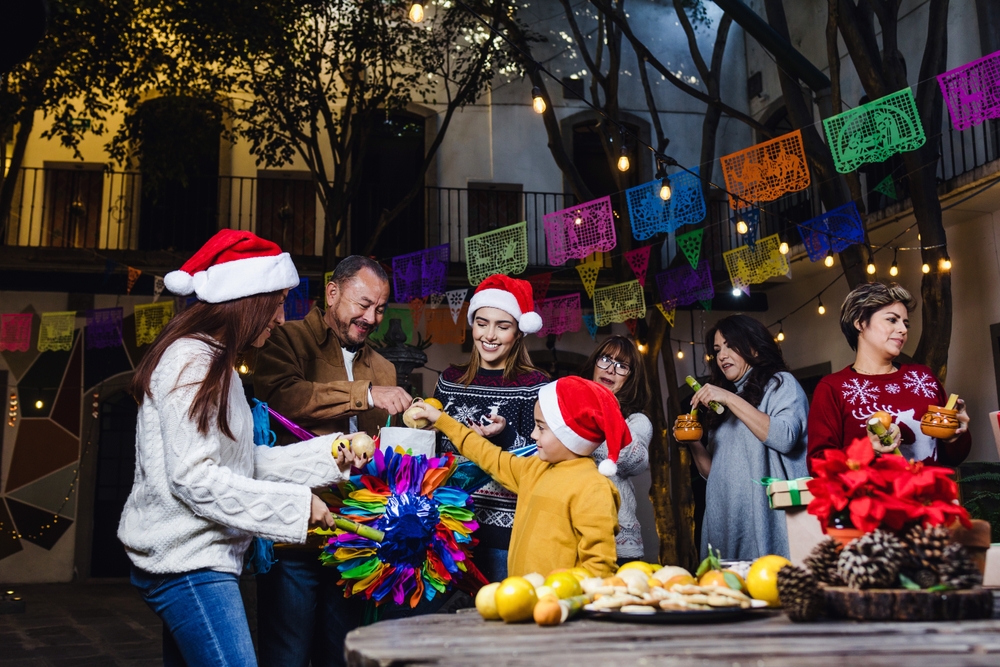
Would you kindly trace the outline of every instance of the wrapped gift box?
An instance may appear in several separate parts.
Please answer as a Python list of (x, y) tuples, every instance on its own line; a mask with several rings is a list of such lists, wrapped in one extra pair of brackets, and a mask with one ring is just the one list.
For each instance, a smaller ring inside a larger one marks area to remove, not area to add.
[(436, 431), (414, 429), (403, 427), (385, 427), (380, 430), (379, 445), (382, 450), (389, 448), (395, 451), (397, 446), (401, 447), (407, 453), (415, 456), (423, 454), (428, 457), (435, 457), (436, 439)]
[(767, 485), (766, 489), (771, 509), (782, 509), (807, 506), (814, 496), (806, 489), (806, 484), (811, 477), (805, 477), (792, 480), (776, 480)]

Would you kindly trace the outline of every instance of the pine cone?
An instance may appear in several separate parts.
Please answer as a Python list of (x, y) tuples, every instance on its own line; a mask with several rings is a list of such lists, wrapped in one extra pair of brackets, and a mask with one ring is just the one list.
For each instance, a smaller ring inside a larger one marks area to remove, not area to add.
[(818, 581), (831, 586), (843, 586), (844, 583), (837, 571), (837, 565), (840, 553), (840, 546), (836, 541), (830, 538), (826, 538), (815, 546), (809, 556), (805, 558), (804, 563)]
[(919, 525), (912, 528), (903, 539), (906, 549), (903, 566), (903, 570), (915, 572), (922, 570), (930, 570), (938, 574), (944, 551), (952, 542), (952, 537), (947, 528), (939, 525), (926, 528)]
[(838, 559), (838, 574), (849, 586), (860, 589), (873, 588), (889, 588), (895, 585), (905, 551), (903, 544), (892, 534), (881, 530), (877, 530), (861, 537), (844, 547)]
[(777, 575), (777, 583), (780, 602), (789, 618), (795, 622), (810, 622), (815, 620), (823, 613), (825, 598), (817, 579), (805, 569), (792, 565), (788, 565), (780, 569)]
[(951, 543), (946, 547), (942, 556), (943, 563), (939, 569), (941, 582), (956, 589), (968, 589), (982, 584), (982, 574), (963, 545), (956, 543)]

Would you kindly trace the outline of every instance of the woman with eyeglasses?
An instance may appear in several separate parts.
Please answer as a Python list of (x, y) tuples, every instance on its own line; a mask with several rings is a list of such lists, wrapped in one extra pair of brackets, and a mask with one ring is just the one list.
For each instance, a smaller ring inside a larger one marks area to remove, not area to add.
[[(640, 525), (636, 516), (636, 501), (633, 483), (631, 478), (648, 469), (648, 449), (652, 434), (652, 425), (645, 413), (650, 392), (640, 354), (633, 341), (623, 335), (613, 335), (602, 342), (586, 361), (579, 374), (610, 389), (615, 395), (632, 436), (632, 443), (621, 450), (617, 464), (617, 472), (611, 479), (618, 489), (621, 500), (618, 517), (620, 530), (616, 536), (618, 565), (644, 557), (644, 550)], [(602, 443), (592, 455), (598, 465), (608, 457), (607, 443)]]
[[(809, 407), (806, 394), (787, 368), (780, 349), (765, 326), (748, 315), (736, 314), (722, 319), (706, 333), (706, 349), (714, 351), (709, 380), (692, 398), (691, 406), (698, 409), (699, 418), (708, 437), (707, 448), (701, 441), (687, 442), (699, 472), (707, 479), (706, 505), (702, 530), (701, 554), (706, 557), (709, 543), (724, 559), (752, 560), (770, 553), (790, 557), (784, 512), (771, 511), (765, 489), (760, 482), (765, 478), (792, 479), (806, 476), (806, 426)], [(723, 414), (718, 414), (708, 406), (713, 400), (724, 406)]]
[[(541, 317), (535, 312), (531, 285), (527, 281), (496, 274), (481, 282), (469, 303), (468, 316), (473, 344), (468, 364), (453, 365), (443, 371), (435, 388), (434, 397), (441, 401), (445, 413), (506, 451), (533, 443), (529, 436), (534, 428), (534, 410), (539, 388), (549, 382), (548, 375), (532, 365), (524, 339), (525, 335), (542, 329)], [(479, 529), (475, 532), (479, 542), (473, 553), (474, 563), (489, 581), (500, 581), (507, 577), (507, 558), (517, 500), (517, 495), (492, 481), (473, 494)], [(459, 454), (450, 441), (442, 435), (438, 444), (438, 453)]]

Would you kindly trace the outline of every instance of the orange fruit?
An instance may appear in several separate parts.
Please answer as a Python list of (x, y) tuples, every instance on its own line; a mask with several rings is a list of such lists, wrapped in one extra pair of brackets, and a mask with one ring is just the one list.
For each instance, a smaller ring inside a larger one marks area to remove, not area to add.
[(780, 555), (767, 555), (756, 560), (752, 565), (746, 578), (746, 582), (749, 594), (754, 598), (766, 601), (770, 605), (774, 606), (779, 604), (779, 599), (777, 585), (777, 573), (783, 567), (792, 563)]
[(699, 583), (692, 575), (676, 575), (667, 580), (663, 585), (664, 588), (669, 591), (674, 585), (695, 585)]
[[(747, 592), (747, 586), (745, 580), (735, 571), (730, 569), (724, 570), (724, 575), (730, 587), (736, 590), (740, 590), (743, 594)], [(733, 577), (735, 577), (735, 582), (738, 582), (739, 586), (733, 586), (734, 582)]]
[(884, 428), (888, 429), (891, 425), (892, 421), (892, 416), (890, 413), (883, 411), (877, 411), (870, 416), (873, 417), (878, 418), (881, 422)]
[(725, 579), (723, 572), (720, 570), (709, 570), (698, 580), (698, 585), (703, 586), (721, 586), (728, 587), (728, 584)]

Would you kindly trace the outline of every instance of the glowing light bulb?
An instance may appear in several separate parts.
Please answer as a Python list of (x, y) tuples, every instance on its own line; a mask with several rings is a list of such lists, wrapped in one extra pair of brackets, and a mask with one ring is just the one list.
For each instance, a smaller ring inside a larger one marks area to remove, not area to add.
[(876, 266), (873, 261), (869, 260), (869, 261), (866, 268), (868, 274), (873, 276), (876, 272)]
[(415, 2), (410, 7), (408, 15), (410, 20), (415, 23), (421, 23), (424, 19), (424, 6), (419, 2)]
[(898, 275), (899, 271), (898, 266), (896, 261), (894, 260), (890, 267), (889, 272), (890, 276), (895, 277)]
[(940, 265), (943, 270), (948, 271), (952, 269), (952, 262), (947, 256), (941, 261)]
[(713, 357), (709, 354), (707, 352), (704, 356), (705, 362), (710, 362), (712, 358)]
[(822, 302), (823, 301), (819, 301), (818, 309), (818, 313), (819, 315), (823, 315), (826, 313), (826, 309)]
[(536, 86), (532, 88), (532, 107), (537, 114), (543, 114), (547, 107), (546, 103), (541, 93), (540, 87)]
[(647, 347), (646, 344), (642, 343), (637, 343), (637, 348), (640, 353), (644, 353), (645, 352)]
[(37, 400), (34, 405), (36, 409), (41, 409), (45, 406), (42, 400)]
[(733, 297), (739, 297), (741, 293), (741, 292), (740, 288), (736, 287), (732, 288), (732, 293)]
[(578, 211), (576, 216), (574, 220), (574, 224), (577, 225), (581, 225), (583, 221), (582, 217), (581, 212)]
[(677, 357), (678, 359), (682, 359), (684, 358), (684, 354), (683, 350), (679, 349), (678, 349), (677, 353)]
[(824, 264), (827, 268), (834, 266), (834, 258), (832, 252), (828, 252), (828, 253), (824, 260)]
[(239, 374), (244, 375), (248, 374), (249, 370), (249, 369), (248, 365), (244, 362), (242, 362), (238, 367), (237, 369)]
[(664, 201), (669, 201), (672, 194), (672, 190), (669, 184), (669, 180), (667, 178), (663, 178), (661, 182), (661, 186), (659, 190), (659, 197)]
[(740, 219), (736, 223), (736, 229), (739, 234), (746, 234), (748, 231), (748, 225), (744, 220)]
[(776, 339), (779, 343), (785, 340), (785, 336), (783, 332), (783, 330), (779, 330), (778, 334), (777, 334)]
[(922, 272), (922, 273), (927, 274), (930, 272), (930, 267), (928, 263), (924, 263), (921, 268)]
[(618, 170), (622, 172), (627, 172), (630, 168), (630, 161), (625, 151), (626, 149), (623, 147), (621, 155), (618, 160), (617, 165)]
[(787, 255), (789, 252), (789, 246), (787, 242), (782, 242), (779, 247), (779, 252), (783, 255)]

